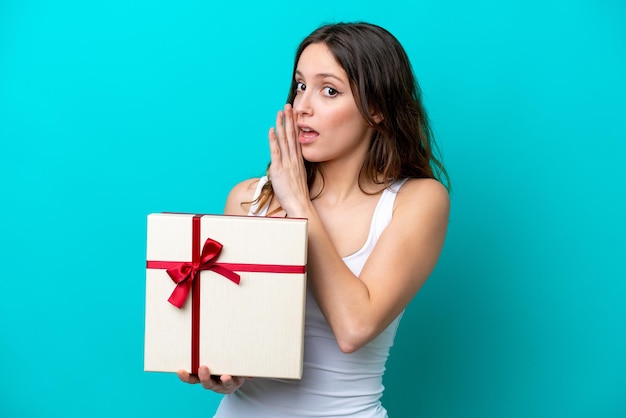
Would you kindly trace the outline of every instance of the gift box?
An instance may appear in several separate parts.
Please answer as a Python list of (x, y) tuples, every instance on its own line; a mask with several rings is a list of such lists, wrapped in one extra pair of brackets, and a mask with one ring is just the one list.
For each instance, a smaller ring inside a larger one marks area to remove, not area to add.
[(195, 373), (200, 365), (208, 366), (212, 374), (295, 379), (301, 378), (302, 370), (306, 280), (307, 223), (305, 219), (161, 213), (148, 215), (144, 371), (175, 372), (182, 369)]

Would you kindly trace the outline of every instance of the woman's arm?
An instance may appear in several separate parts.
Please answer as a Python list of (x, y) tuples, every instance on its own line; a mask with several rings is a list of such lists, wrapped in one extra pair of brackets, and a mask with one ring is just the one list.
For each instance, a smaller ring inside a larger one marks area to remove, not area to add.
[(297, 131), (291, 106), (286, 104), (284, 113), (279, 112), (275, 129), (271, 129), (269, 134), (271, 159), (270, 172), (276, 198), (284, 210), (292, 217), (308, 218), (308, 257), (309, 285), (343, 352), (349, 353), (357, 350), (379, 335), (408, 304), (432, 272), (442, 248), (446, 232), (450, 205), (448, 192), (442, 184), (432, 179), (412, 179), (403, 185), (396, 199), (392, 220), (383, 233), (359, 276), (355, 276), (342, 260), (309, 197), (300, 145), (297, 141)]
[(309, 238), (308, 267), (311, 274), (310, 286), (343, 352), (354, 352), (380, 334), (408, 304), (432, 272), (442, 248), (447, 228), (449, 209), (449, 199), (447, 191), (438, 181), (430, 179), (413, 179), (405, 183), (398, 194), (391, 222), (383, 232), (358, 277), (349, 270), (335, 249), (313, 206), (304, 213), (297, 215), (309, 218)]

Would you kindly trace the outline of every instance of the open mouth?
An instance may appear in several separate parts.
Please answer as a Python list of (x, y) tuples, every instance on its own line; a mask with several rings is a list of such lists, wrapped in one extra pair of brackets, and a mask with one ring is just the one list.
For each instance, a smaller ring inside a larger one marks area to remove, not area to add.
[(301, 144), (305, 144), (309, 143), (313, 141), (319, 136), (318, 132), (312, 129), (307, 127), (302, 127), (304, 128), (300, 128), (298, 137), (299, 141)]

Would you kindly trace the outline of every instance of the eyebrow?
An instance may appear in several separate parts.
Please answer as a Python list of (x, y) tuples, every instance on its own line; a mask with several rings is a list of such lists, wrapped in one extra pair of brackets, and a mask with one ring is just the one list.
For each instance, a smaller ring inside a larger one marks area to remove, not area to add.
[[(346, 82), (339, 77), (331, 73), (320, 73), (315, 75), (315, 78), (333, 78), (337, 80), (342, 83), (344, 83)], [(304, 75), (298, 70), (296, 70), (295, 73), (297, 75), (303, 77)]]

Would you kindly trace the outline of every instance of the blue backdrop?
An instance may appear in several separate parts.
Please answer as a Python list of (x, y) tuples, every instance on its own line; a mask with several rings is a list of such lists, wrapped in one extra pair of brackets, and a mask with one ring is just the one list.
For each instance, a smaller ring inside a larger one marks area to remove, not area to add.
[(0, 0), (0, 184), (1, 260), (0, 417), (130, 417), (211, 416), (220, 396), (181, 383), (171, 374), (143, 373), (145, 216), (154, 211), (221, 213), (228, 189), (240, 180), (263, 173), (268, 157), (266, 134), (287, 94), (293, 54), (300, 40), (321, 23), (366, 19), (389, 29), (402, 41), (411, 57), (453, 184), (452, 211), (448, 238), (437, 270), (406, 311), (389, 363), (384, 400), (392, 417), (579, 417), (614, 418), (626, 416), (626, 222), (626, 124), (626, 5), (620, 0), (580, 1), (399, 1), (233, 2), (114, 0), (108, 2)]

